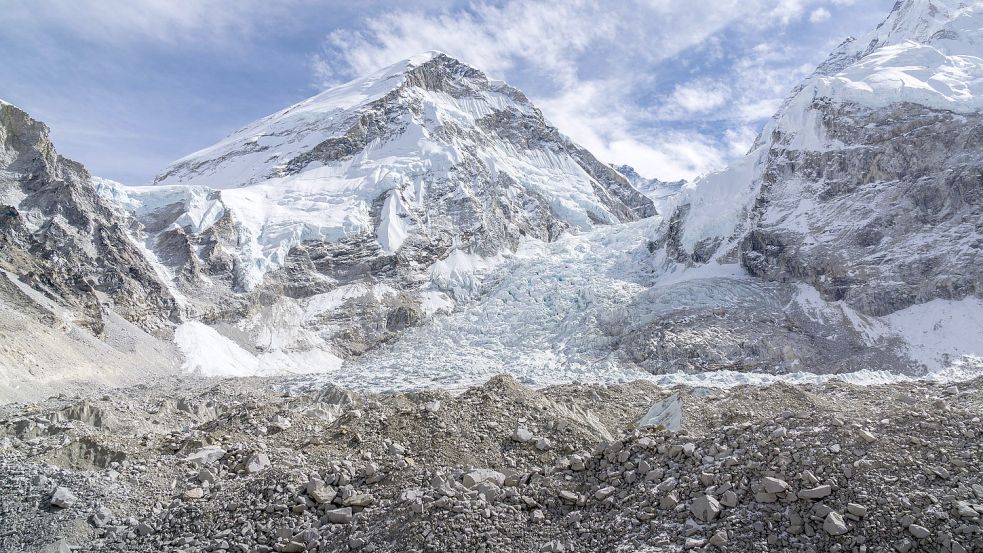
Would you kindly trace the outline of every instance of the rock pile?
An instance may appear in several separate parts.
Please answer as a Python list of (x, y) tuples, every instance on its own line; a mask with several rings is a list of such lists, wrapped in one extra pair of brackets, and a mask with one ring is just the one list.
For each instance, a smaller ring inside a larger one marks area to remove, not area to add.
[[(454, 396), (435, 391), (388, 395), (346, 395), (342, 405), (320, 391), (291, 389), (288, 382), (263, 380), (229, 381), (203, 388), (200, 383), (179, 384), (172, 395), (189, 394), (181, 401), (222, 406), (201, 417), (195, 410), (161, 409), (159, 390), (131, 389), (95, 402), (121, 422), (111, 429), (46, 416), (82, 399), (56, 398), (40, 404), (0, 407), (0, 516), (4, 521), (0, 550), (35, 551), (64, 545), (74, 551), (214, 551), (218, 552), (391, 551), (983, 551), (982, 380), (954, 387), (925, 382), (859, 387), (840, 383), (717, 390), (683, 388), (664, 390), (642, 383), (619, 386), (565, 385), (533, 392), (504, 377)], [(639, 418), (675, 392), (686, 413), (676, 433), (658, 425), (639, 428)]]

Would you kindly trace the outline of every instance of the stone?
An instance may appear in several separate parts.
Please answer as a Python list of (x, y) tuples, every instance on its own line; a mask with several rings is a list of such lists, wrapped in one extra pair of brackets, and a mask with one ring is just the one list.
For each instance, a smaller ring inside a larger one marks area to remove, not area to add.
[(111, 522), (113, 515), (111, 511), (106, 506), (99, 506), (89, 517), (89, 521), (95, 528), (102, 528)]
[(823, 485), (812, 488), (801, 490), (797, 493), (797, 496), (802, 499), (807, 499), (814, 500), (823, 498), (828, 496), (832, 493), (831, 486), (827, 485)]
[(536, 440), (535, 447), (541, 451), (545, 451), (550, 449), (552, 444), (549, 439), (545, 438), (540, 438)]
[(568, 490), (563, 490), (558, 493), (558, 495), (561, 499), (561, 500), (572, 503), (576, 503), (580, 497), (577, 494)]
[(47, 545), (40, 549), (38, 553), (72, 553), (72, 547), (63, 539)]
[(872, 433), (866, 429), (860, 429), (857, 434), (862, 438), (865, 443), (871, 443), (876, 442), (878, 438)]
[(664, 399), (660, 400), (651, 406), (648, 411), (637, 423), (640, 428), (653, 427), (660, 427), (671, 432), (678, 432), (682, 429), (683, 415), (683, 404), (677, 392)]
[(266, 469), (270, 466), (271, 463), (269, 457), (264, 453), (253, 453), (246, 462), (245, 469), (247, 473), (254, 474)]
[(362, 508), (370, 506), (374, 503), (375, 499), (371, 494), (356, 494), (343, 500), (343, 505), (354, 507), (362, 507)]
[(764, 477), (762, 480), (762, 485), (765, 492), (771, 494), (777, 494), (785, 492), (789, 487), (787, 483), (783, 480), (771, 477)]
[(353, 518), (353, 512), (351, 507), (343, 507), (338, 509), (328, 510), (325, 515), (327, 521), (333, 524), (350, 524)]
[(697, 538), (686, 538), (684, 542), (684, 549), (694, 549), (703, 547), (706, 543), (706, 540)]
[(436, 413), (440, 410), (441, 406), (441, 402), (438, 400), (433, 400), (435, 401), (428, 402), (423, 405), (423, 409), (429, 413)]
[(731, 490), (729, 490), (723, 494), (719, 502), (724, 506), (730, 508), (736, 507), (738, 503), (738, 498), (735, 492)]
[(193, 464), (204, 466), (209, 465), (221, 459), (226, 455), (226, 451), (224, 449), (216, 447), (206, 447), (200, 449), (186, 457), (185, 460)]
[(847, 511), (851, 514), (858, 517), (864, 517), (867, 513), (867, 508), (862, 505), (854, 503), (847, 503)]
[(923, 526), (916, 524), (910, 524), (908, 527), (909, 532), (917, 539), (924, 539), (929, 537), (931, 533), (928, 529)]
[(477, 469), (464, 475), (463, 479), (463, 483), (467, 488), (472, 489), (483, 483), (489, 482), (501, 487), (504, 485), (506, 477), (503, 473), (490, 469)]
[(275, 415), (269, 423), (269, 426), (274, 429), (281, 431), (284, 431), (292, 427), (292, 423), (289, 418), (279, 415)]
[(533, 435), (528, 429), (523, 426), (520, 426), (515, 429), (512, 436), (512, 440), (522, 443), (527, 443), (533, 440)]
[(709, 543), (719, 548), (721, 548), (728, 543), (728, 539), (727, 530), (721, 529), (714, 533), (709, 540)]
[(217, 479), (213, 472), (207, 468), (202, 468), (199, 472), (197, 476), (198, 482), (205, 483), (214, 484)]
[(612, 495), (618, 490), (612, 486), (607, 486), (600, 489), (595, 492), (595, 498), (600, 501), (602, 501), (606, 499)]
[(581, 456), (577, 455), (572, 455), (570, 458), (570, 466), (571, 470), (577, 472), (586, 470), (586, 464)]
[(154, 529), (148, 524), (144, 522), (138, 522), (135, 528), (136, 533), (140, 536), (146, 536), (154, 533)]
[(713, 521), (720, 513), (722, 509), (720, 503), (714, 498), (707, 495), (703, 495), (693, 500), (690, 506), (690, 510), (697, 519), (706, 522)]
[(200, 499), (204, 497), (204, 490), (200, 487), (195, 487), (185, 491), (182, 495), (182, 497), (187, 500)]
[(835, 511), (830, 511), (826, 516), (823, 525), (823, 530), (830, 535), (837, 536), (845, 534), (850, 531), (845, 521), (841, 515)]
[(59, 486), (55, 489), (50, 498), (50, 505), (60, 508), (68, 508), (75, 504), (78, 500), (78, 499), (68, 488)]
[(337, 495), (337, 490), (333, 487), (327, 485), (323, 482), (318, 481), (308, 486), (308, 494), (317, 504), (329, 504), (334, 500)]

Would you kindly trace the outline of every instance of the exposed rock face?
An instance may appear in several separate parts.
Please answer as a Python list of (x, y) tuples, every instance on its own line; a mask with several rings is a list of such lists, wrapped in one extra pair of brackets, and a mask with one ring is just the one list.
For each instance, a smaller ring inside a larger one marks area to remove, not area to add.
[(753, 225), (738, 245), (741, 264), (753, 275), (771, 280), (808, 282), (830, 301), (842, 300), (866, 314), (883, 315), (937, 298), (954, 299), (983, 294), (983, 119), (979, 114), (958, 114), (907, 103), (874, 110), (856, 105), (817, 100), (813, 106), (829, 139), (843, 146), (823, 152), (786, 148), (795, 139), (780, 131), (775, 132), (752, 217)]
[(12, 105), (0, 102), (0, 268), (39, 292), (70, 309), (77, 321), (98, 335), (104, 330), (104, 308), (111, 308), (129, 321), (150, 332), (166, 335), (170, 324), (178, 314), (175, 300), (138, 248), (127, 236), (127, 219), (96, 193), (91, 177), (82, 165), (58, 155), (49, 139), (47, 127)]

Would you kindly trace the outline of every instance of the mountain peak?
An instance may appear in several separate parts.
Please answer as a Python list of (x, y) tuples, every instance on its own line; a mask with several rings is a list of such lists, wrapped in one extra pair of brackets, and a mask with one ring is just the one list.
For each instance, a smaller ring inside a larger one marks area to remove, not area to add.
[(946, 0), (898, 0), (888, 17), (872, 32), (859, 45), (866, 48), (866, 53), (876, 48), (911, 41), (922, 43), (934, 43), (938, 41), (971, 40), (972, 36), (964, 36), (966, 32), (978, 35), (980, 18), (983, 11), (983, 2), (978, 1)]
[(438, 50), (429, 50), (403, 59), (373, 73), (367, 78), (380, 77), (394, 77), (406, 74), (426, 65), (432, 65), (435, 67), (449, 67), (464, 66), (474, 71), (478, 70), (443, 52)]

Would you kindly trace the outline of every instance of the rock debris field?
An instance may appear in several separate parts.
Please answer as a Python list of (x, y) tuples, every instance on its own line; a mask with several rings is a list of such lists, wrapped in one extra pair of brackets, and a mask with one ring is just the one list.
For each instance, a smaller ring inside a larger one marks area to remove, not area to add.
[(0, 551), (208, 551), (212, 552), (397, 551), (619, 551), (630, 552), (713, 551), (886, 551), (983, 552), (983, 408), (983, 379), (952, 385), (925, 381), (861, 387), (840, 382), (717, 389), (682, 387), (667, 390), (646, 382), (617, 385), (568, 384), (533, 390), (502, 376), (459, 393), (428, 391), (376, 395), (269, 379), (163, 381), (89, 398), (59, 396), (37, 403), (0, 406)]

